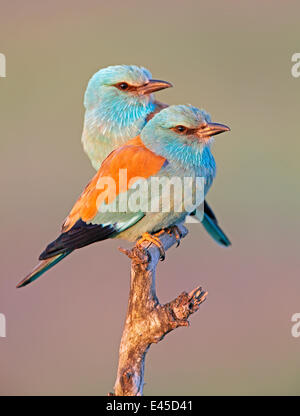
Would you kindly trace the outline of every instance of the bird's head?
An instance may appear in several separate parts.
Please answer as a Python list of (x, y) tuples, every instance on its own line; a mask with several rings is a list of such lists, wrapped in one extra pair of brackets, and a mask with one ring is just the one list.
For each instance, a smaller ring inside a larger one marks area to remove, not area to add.
[(211, 143), (212, 137), (231, 129), (225, 125), (211, 122), (211, 118), (207, 112), (199, 109), (190, 105), (172, 105), (158, 113), (147, 124), (142, 131), (141, 137), (146, 146), (156, 153), (161, 155), (168, 159), (179, 160), (186, 163), (193, 162), (207, 145)]
[(117, 103), (129, 105), (146, 105), (154, 100), (153, 93), (163, 89), (171, 87), (171, 83), (164, 81), (152, 79), (151, 73), (147, 69), (133, 65), (117, 65), (104, 68), (95, 73), (89, 82), (85, 95), (84, 104), (87, 109), (93, 108), (101, 103), (113, 104), (117, 106)]

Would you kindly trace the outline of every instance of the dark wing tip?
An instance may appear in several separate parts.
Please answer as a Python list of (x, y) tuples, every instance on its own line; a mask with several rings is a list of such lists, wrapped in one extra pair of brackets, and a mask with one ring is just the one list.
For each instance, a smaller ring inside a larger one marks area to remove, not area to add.
[(95, 242), (104, 240), (112, 236), (117, 231), (113, 225), (109, 225), (105, 226), (96, 224), (87, 224), (80, 219), (74, 225), (71, 229), (67, 231), (62, 233), (58, 238), (48, 245), (44, 251), (39, 255), (39, 260), (45, 260), (58, 254), (61, 254), (86, 246)]

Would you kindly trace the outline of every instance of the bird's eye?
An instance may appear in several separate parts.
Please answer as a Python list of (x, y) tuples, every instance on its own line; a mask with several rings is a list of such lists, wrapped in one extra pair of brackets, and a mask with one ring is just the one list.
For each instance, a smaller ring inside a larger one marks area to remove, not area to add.
[(186, 133), (188, 129), (186, 129), (188, 128), (182, 125), (179, 125), (174, 128), (174, 130), (178, 133), (182, 133), (180, 134)]
[(126, 82), (122, 82), (118, 84), (116, 84), (116, 86), (117, 88), (124, 91), (128, 89), (129, 87), (129, 86)]

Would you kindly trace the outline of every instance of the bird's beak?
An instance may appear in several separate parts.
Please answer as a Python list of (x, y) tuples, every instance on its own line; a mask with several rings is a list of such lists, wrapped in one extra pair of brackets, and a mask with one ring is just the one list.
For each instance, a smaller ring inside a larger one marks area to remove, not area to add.
[(169, 88), (173, 86), (172, 84), (166, 81), (158, 80), (151, 79), (150, 81), (145, 84), (139, 87), (138, 88), (138, 92), (140, 95), (144, 95), (153, 93), (164, 89)]
[(197, 135), (200, 139), (204, 139), (204, 140), (208, 139), (212, 136), (214, 136), (230, 130), (231, 129), (227, 126), (222, 124), (216, 123), (204, 123), (204, 124), (200, 126), (197, 130)]

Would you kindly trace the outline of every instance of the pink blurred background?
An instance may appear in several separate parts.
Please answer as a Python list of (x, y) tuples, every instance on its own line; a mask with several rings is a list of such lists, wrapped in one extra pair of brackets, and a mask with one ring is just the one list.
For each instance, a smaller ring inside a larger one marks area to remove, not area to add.
[(35, 264), (40, 252), (58, 233), (63, 220), (82, 189), (94, 172), (82, 150), (80, 141), (83, 118), (83, 95), (89, 77), (102, 66), (124, 63), (143, 65), (150, 69), (154, 77), (171, 81), (177, 87), (158, 94), (160, 99), (169, 103), (190, 103), (208, 109), (214, 121), (228, 123), (233, 132), (216, 137), (214, 151), (218, 166), (218, 175), (208, 198), (233, 244), (229, 249), (218, 247), (199, 226), (189, 225), (190, 233), (179, 249), (170, 250), (164, 263), (159, 264), (157, 283), (160, 302), (167, 302), (184, 290), (190, 290), (200, 284), (209, 292), (208, 299), (191, 319), (191, 328), (175, 330), (157, 345), (152, 346), (147, 357), (145, 394), (195, 395), (264, 394), (300, 394), (300, 339), (291, 336), (292, 314), (300, 312), (299, 243), (300, 222), (299, 167), (299, 138), (300, 80), (291, 76), (291, 55), (300, 51), (299, 1), (208, 2), (188, 1), (83, 1), (24, 2), (20, 1), (1, 2), (0, 31), (0, 50), (7, 58), (7, 78), (0, 78), (1, 240), (0, 312), (5, 314), (7, 322), (7, 338), (0, 338), (0, 395), (105, 395), (112, 390), (116, 374), (119, 343), (126, 311), (129, 285), (129, 261), (117, 251), (120, 241), (100, 243), (74, 253), (36, 283), (18, 291), (14, 286)]

